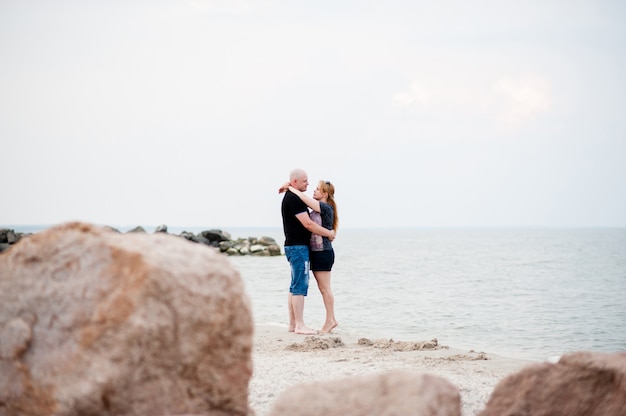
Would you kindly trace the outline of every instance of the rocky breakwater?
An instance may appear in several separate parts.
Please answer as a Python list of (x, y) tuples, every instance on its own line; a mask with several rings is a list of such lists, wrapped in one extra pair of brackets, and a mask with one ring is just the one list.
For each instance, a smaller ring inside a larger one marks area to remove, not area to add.
[[(218, 229), (211, 229), (195, 233), (184, 231), (179, 234), (169, 234), (167, 225), (159, 225), (154, 231), (154, 233), (163, 233), (183, 238), (189, 241), (215, 248), (222, 253), (231, 256), (278, 256), (282, 254), (281, 249), (277, 242), (273, 238), (265, 236), (259, 237), (252, 237), (233, 239), (228, 232)], [(11, 229), (0, 229), (0, 252), (6, 250), (23, 238), (32, 234), (17, 232)], [(129, 233), (148, 233), (143, 227), (138, 226), (126, 232)], [(120, 234), (120, 231), (112, 227), (106, 227)]]
[(12, 229), (0, 228), (0, 252), (4, 251), (6, 250), (19, 241), (25, 236), (29, 235), (29, 234), (17, 232)]
[(203, 231), (197, 234), (189, 232), (183, 231), (180, 236), (194, 242), (215, 247), (221, 252), (231, 256), (247, 255), (260, 256), (276, 256), (281, 255), (281, 251), (280, 247), (274, 239), (266, 236), (258, 237), (239, 238), (235, 240), (231, 238), (230, 234), (221, 230), (215, 229)]

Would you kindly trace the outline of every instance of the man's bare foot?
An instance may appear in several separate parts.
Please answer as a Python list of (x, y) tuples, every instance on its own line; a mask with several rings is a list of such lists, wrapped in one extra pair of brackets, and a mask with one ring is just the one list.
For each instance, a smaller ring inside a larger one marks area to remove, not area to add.
[(318, 333), (319, 332), (315, 330), (305, 326), (298, 328), (295, 328), (294, 332), (297, 334), (310, 335), (314, 335)]
[(338, 322), (334, 321), (333, 323), (329, 324), (325, 324), (320, 331), (322, 333), (331, 333), (333, 329), (337, 327), (338, 326)]

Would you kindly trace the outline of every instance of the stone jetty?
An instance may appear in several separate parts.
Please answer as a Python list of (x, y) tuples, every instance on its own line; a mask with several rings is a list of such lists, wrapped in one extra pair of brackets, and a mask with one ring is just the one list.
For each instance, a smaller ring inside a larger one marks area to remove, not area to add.
[[(185, 239), (192, 242), (211, 247), (228, 256), (279, 256), (282, 254), (280, 246), (273, 238), (266, 236), (241, 238), (233, 239), (228, 232), (218, 229), (209, 229), (196, 233), (184, 231), (179, 234), (171, 234)], [(12, 229), (0, 228), (0, 252), (7, 250), (22, 239), (33, 234), (31, 233), (23, 233)], [(156, 227), (153, 233), (162, 233), (169, 234), (167, 225), (162, 224)], [(125, 233), (150, 233), (145, 228), (138, 226)], [(112, 227), (106, 227), (116, 232), (120, 233), (122, 232)]]

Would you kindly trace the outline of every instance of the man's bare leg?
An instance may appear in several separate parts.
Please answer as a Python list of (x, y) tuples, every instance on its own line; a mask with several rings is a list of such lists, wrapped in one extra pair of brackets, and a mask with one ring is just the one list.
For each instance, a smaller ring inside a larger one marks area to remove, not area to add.
[(288, 331), (290, 332), (294, 332), (296, 327), (295, 315), (294, 312), (292, 299), (292, 295), (290, 292), (288, 295), (288, 300), (289, 320), (289, 324)]
[(295, 319), (295, 327), (294, 332), (298, 334), (302, 334), (309, 335), (317, 334), (317, 331), (307, 327), (304, 323), (303, 317), (304, 305), (304, 295), (291, 295), (291, 301), (294, 315)]

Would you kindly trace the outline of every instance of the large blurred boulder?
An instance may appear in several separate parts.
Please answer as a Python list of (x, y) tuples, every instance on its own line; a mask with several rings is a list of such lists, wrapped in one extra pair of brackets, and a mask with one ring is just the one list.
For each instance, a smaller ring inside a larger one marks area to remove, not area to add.
[(367, 416), (372, 415), (383, 416), (399, 415), (408, 416), (412, 415), (427, 416), (461, 416), (461, 405), (459, 389), (448, 381), (438, 376), (400, 371), (396, 371), (372, 375), (347, 377), (343, 379), (299, 384), (290, 388), (279, 396), (269, 416), (322, 416)]
[(246, 415), (252, 412), (248, 407), (248, 383), (252, 373), (251, 357), (253, 325), (250, 305), (240, 276), (225, 257), (214, 251), (171, 235), (138, 233), (122, 234), (88, 224), (73, 223), (58, 226), (24, 239), (0, 256), (0, 415), (157, 415), (194, 413), (206, 415)]
[(556, 364), (544, 363), (531, 365), (504, 379), (497, 384), (485, 408), (479, 416), (522, 415), (547, 416), (626, 416), (626, 353), (615, 353), (611, 354), (584, 352), (565, 354)]

